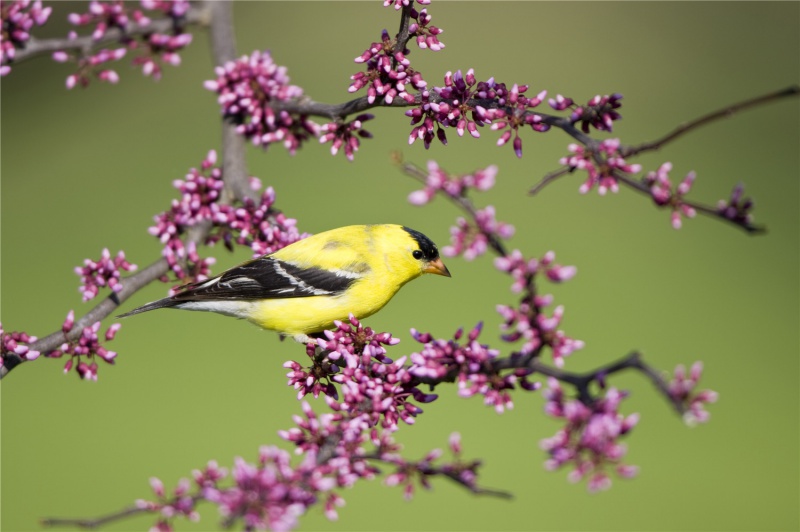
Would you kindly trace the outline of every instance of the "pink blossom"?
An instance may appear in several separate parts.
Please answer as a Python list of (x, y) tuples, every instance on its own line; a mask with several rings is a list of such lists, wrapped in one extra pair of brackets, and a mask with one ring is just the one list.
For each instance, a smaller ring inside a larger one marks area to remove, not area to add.
[(547, 401), (544, 411), (550, 416), (565, 421), (565, 426), (552, 437), (541, 440), (540, 447), (550, 455), (544, 465), (549, 471), (568, 466), (573, 468), (567, 477), (574, 483), (588, 477), (588, 489), (592, 492), (609, 489), (611, 482), (607, 469), (612, 466), (620, 478), (631, 478), (639, 471), (636, 467), (620, 463), (626, 452), (626, 446), (617, 440), (629, 433), (638, 422), (639, 414), (633, 414), (626, 417), (618, 412), (619, 403), (628, 395), (613, 388), (606, 390), (605, 395), (596, 399), (588, 405), (576, 399), (567, 399), (557, 379), (549, 378), (547, 386), (542, 392)]
[(694, 391), (702, 375), (703, 366), (701, 362), (695, 362), (688, 373), (683, 365), (678, 365), (674, 371), (674, 379), (668, 383), (669, 393), (673, 400), (683, 405), (685, 409), (684, 420), (690, 426), (706, 422), (710, 419), (710, 415), (705, 409), (705, 405), (716, 402), (719, 394), (711, 390)]
[(102, 252), (100, 260), (96, 262), (89, 259), (84, 259), (84, 267), (75, 267), (74, 272), (82, 278), (82, 284), (79, 289), (83, 296), (83, 302), (93, 299), (99, 293), (99, 289), (107, 286), (114, 292), (120, 292), (123, 286), (121, 282), (121, 271), (131, 272), (136, 271), (137, 266), (128, 262), (123, 251), (119, 251), (116, 257), (112, 259), (106, 247)]

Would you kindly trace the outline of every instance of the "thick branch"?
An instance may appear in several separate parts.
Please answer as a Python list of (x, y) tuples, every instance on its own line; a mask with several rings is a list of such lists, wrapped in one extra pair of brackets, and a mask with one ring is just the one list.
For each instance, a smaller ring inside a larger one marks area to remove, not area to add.
[[(222, 125), (222, 134), (223, 156), (222, 167), (226, 188), (226, 200), (233, 198), (242, 201), (246, 198), (256, 199), (254, 191), (249, 187), (245, 154), (245, 139), (236, 132), (236, 125), (225, 119)], [(207, 2), (211, 14), (210, 39), (214, 64), (221, 65), (237, 57), (233, 19), (233, 2), (211, 0)]]

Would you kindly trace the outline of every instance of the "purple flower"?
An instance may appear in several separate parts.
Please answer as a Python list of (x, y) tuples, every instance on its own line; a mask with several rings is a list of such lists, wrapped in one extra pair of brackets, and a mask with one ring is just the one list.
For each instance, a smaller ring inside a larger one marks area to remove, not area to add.
[[(130, 31), (133, 25), (144, 26), (151, 22), (151, 18), (140, 9), (133, 9), (132, 3), (119, 0), (107, 1), (91, 0), (87, 13), (71, 13), (67, 20), (74, 26), (93, 26), (91, 37), (93, 41), (98, 42), (105, 38), (110, 30), (115, 29), (119, 31), (119, 48), (75, 55), (63, 50), (56, 51), (53, 55), (53, 59), (58, 62), (73, 61), (77, 63), (77, 71), (67, 78), (66, 85), (69, 90), (79, 84), (85, 88), (90, 82), (93, 75), (101, 81), (116, 83), (120, 80), (116, 70), (97, 68), (107, 62), (120, 60), (128, 50), (139, 52), (132, 60), (133, 64), (141, 67), (143, 74), (158, 80), (161, 76), (161, 65), (165, 63), (176, 66), (182, 61), (178, 53), (192, 42), (192, 35), (183, 31), (185, 16), (190, 7), (188, 0), (163, 1), (159, 0), (142, 0), (141, 7), (146, 10), (155, 11), (157, 15), (172, 19), (172, 31), (168, 34), (149, 32), (141, 36), (132, 36)], [(71, 32), (71, 38), (77, 38), (77, 33)]]
[[(249, 246), (257, 256), (274, 252), (302, 238), (296, 228), (296, 221), (274, 208), (275, 192), (270, 186), (262, 194), (258, 203), (248, 198), (239, 205), (220, 204), (221, 194), (224, 187), (222, 172), (216, 165), (217, 158), (215, 150), (211, 150), (199, 169), (192, 168), (183, 180), (176, 180), (172, 183), (181, 193), (180, 200), (173, 200), (170, 210), (154, 217), (156, 224), (147, 230), (164, 244), (162, 254), (178, 279), (200, 281), (209, 276), (213, 258), (200, 258), (194, 243), (184, 244), (183, 237), (189, 228), (201, 223), (211, 222), (211, 230), (204, 243), (211, 244), (222, 241), (228, 249), (232, 249), (234, 244)], [(257, 178), (251, 178), (251, 186), (257, 188), (261, 185)], [(162, 281), (169, 282), (169, 278), (165, 276)]]
[(437, 192), (441, 191), (451, 197), (456, 198), (465, 197), (467, 192), (471, 189), (482, 191), (490, 190), (495, 185), (495, 178), (498, 170), (496, 165), (492, 165), (484, 169), (475, 171), (474, 173), (461, 176), (449, 176), (444, 170), (440, 169), (436, 161), (428, 161), (428, 172), (424, 189), (412, 192), (408, 197), (408, 201), (415, 205), (423, 205), (431, 201)]
[(673, 400), (685, 406), (684, 421), (690, 426), (706, 422), (710, 419), (710, 415), (705, 409), (705, 405), (716, 402), (718, 398), (718, 393), (711, 390), (694, 391), (702, 375), (702, 362), (694, 362), (688, 374), (684, 365), (678, 365), (674, 371), (674, 378), (668, 385), (669, 393)]
[(620, 94), (616, 93), (615, 94), (602, 96), (598, 95), (589, 100), (585, 106), (578, 107), (572, 114), (570, 118), (573, 123), (581, 121), (581, 128), (584, 133), (589, 133), (591, 126), (599, 130), (611, 132), (614, 121), (621, 119), (621, 115), (616, 110), (622, 106), (620, 100), (624, 97)]
[[(99, 357), (108, 364), (114, 364), (117, 353), (106, 349), (102, 344), (99, 335), (101, 323), (99, 321), (83, 328), (79, 337), (75, 340), (69, 340), (65, 342), (57, 349), (44, 355), (51, 358), (59, 358), (65, 355), (70, 356), (64, 367), (64, 373), (68, 373), (74, 366), (81, 379), (97, 381), (98, 365), (95, 358)], [(74, 311), (70, 310), (62, 326), (62, 331), (65, 335), (73, 329), (75, 321)], [(121, 323), (114, 323), (105, 331), (104, 338), (106, 342), (113, 340), (121, 327)]]
[(410, 13), (410, 18), (416, 21), (410, 24), (408, 31), (415, 39), (417, 44), (420, 49), (429, 49), (433, 51), (438, 51), (446, 47), (439, 41), (438, 37), (444, 30), (430, 24), (432, 17), (428, 14), (427, 9), (422, 9), (419, 13), (413, 8)]
[(513, 292), (525, 292), (517, 307), (499, 305), (495, 308), (505, 321), (501, 327), (505, 332), (501, 337), (504, 341), (511, 342), (524, 341), (519, 351), (524, 355), (536, 353), (545, 345), (551, 348), (554, 363), (559, 367), (563, 366), (564, 358), (585, 346), (584, 342), (569, 337), (562, 331), (558, 329), (564, 314), (564, 306), (555, 307), (552, 317), (544, 314), (544, 308), (552, 304), (553, 299), (551, 295), (538, 295), (531, 289), (536, 274), (544, 274), (549, 281), (559, 283), (570, 279), (578, 272), (574, 266), (563, 266), (555, 262), (555, 252), (549, 251), (540, 259), (525, 259), (520, 251), (515, 250), (509, 255), (495, 259), (495, 266), (500, 270), (509, 273), (514, 280), (511, 288)]
[(522, 95), (528, 90), (529, 86), (514, 84), (509, 92), (505, 90), (505, 85), (499, 86), (495, 92), (500, 93), (499, 100), (504, 102), (504, 109), (502, 114), (497, 112), (493, 115), (496, 119), (491, 126), (492, 131), (505, 130), (498, 140), (497, 145), (502, 146), (510, 140), (513, 134), (514, 138), (512, 145), (517, 158), (522, 158), (522, 141), (519, 135), (519, 128), (528, 125), (536, 132), (545, 132), (549, 130), (549, 126), (541, 121), (541, 116), (530, 112), (529, 110), (538, 106), (546, 96), (546, 91), (542, 91), (534, 97), (530, 98)]
[(464, 218), (458, 217), (456, 226), (451, 227), (451, 244), (442, 248), (442, 254), (451, 257), (461, 255), (467, 260), (472, 260), (484, 254), (488, 248), (490, 238), (505, 239), (512, 237), (515, 230), (513, 225), (495, 220), (495, 208), (491, 206), (475, 211), (474, 224)]
[(420, 91), (424, 89), (426, 84), (420, 73), (410, 67), (410, 63), (403, 51), (395, 51), (396, 40), (390, 38), (387, 31), (383, 30), (381, 37), (381, 42), (374, 42), (359, 56), (353, 60), (357, 63), (366, 63), (367, 68), (365, 72), (359, 72), (351, 76), (352, 83), (348, 89), (351, 94), (367, 86), (367, 97), (370, 104), (374, 103), (378, 98), (386, 104), (391, 104), (396, 96), (402, 98), (407, 102), (412, 103), (416, 100), (407, 90), (408, 85), (415, 89)]
[(463, 334), (463, 330), (459, 329), (451, 340), (435, 339), (429, 334), (412, 330), (412, 335), (416, 340), (424, 345), (421, 351), (412, 353), (410, 357), (412, 365), (408, 372), (418, 378), (439, 381), (454, 374), (458, 387), (458, 393), (463, 397), (470, 397), (474, 395), (483, 395), (485, 405), (494, 406), (497, 412), (501, 413), (507, 408), (513, 408), (513, 402), (509, 392), (518, 386), (527, 390), (536, 390), (539, 384), (528, 382), (527, 377), (532, 371), (523, 369), (518, 369), (503, 375), (493, 367), (492, 362), (499, 355), (498, 351), (477, 342), (483, 324), (479, 324), (468, 333), (465, 345), (457, 343)]
[(0, 76), (4, 76), (11, 72), (10, 64), (14, 61), (16, 50), (24, 48), (31, 37), (30, 33), (34, 26), (41, 26), (46, 23), (52, 11), (52, 7), (43, 8), (40, 0), (14, 0), (4, 2), (0, 9), (0, 24), (3, 28), (0, 32), (0, 68)]
[(565, 427), (561, 429), (552, 437), (541, 440), (540, 447), (549, 454), (549, 459), (544, 463), (547, 470), (554, 470), (566, 466), (573, 468), (568, 477), (571, 482), (577, 482), (588, 477), (588, 489), (593, 492), (608, 489), (611, 484), (607, 469), (612, 466), (620, 478), (631, 478), (637, 474), (638, 468), (620, 462), (626, 453), (626, 446), (617, 440), (628, 434), (640, 419), (637, 413), (626, 417), (618, 412), (619, 403), (628, 395), (613, 388), (608, 389), (603, 397), (597, 398), (590, 406), (576, 399), (567, 399), (557, 380), (549, 377), (547, 386), (542, 393), (547, 400), (545, 411), (549, 416), (566, 421)]
[(655, 171), (648, 172), (644, 179), (645, 183), (650, 186), (651, 196), (656, 204), (660, 206), (669, 206), (672, 211), (671, 218), (672, 226), (676, 229), (680, 229), (682, 224), (681, 215), (692, 219), (696, 214), (695, 209), (684, 202), (683, 197), (689, 192), (696, 177), (695, 172), (689, 172), (678, 186), (674, 188), (669, 178), (669, 173), (672, 168), (671, 163), (665, 162)]
[(730, 198), (727, 200), (719, 200), (717, 207), (717, 212), (726, 218), (740, 224), (748, 226), (752, 223), (753, 217), (751, 212), (754, 206), (753, 200), (749, 198), (742, 198), (744, 186), (741, 182), (733, 188)]
[(83, 296), (83, 302), (93, 299), (99, 293), (99, 288), (108, 286), (112, 291), (117, 292), (122, 291), (122, 284), (120, 281), (121, 274), (120, 270), (129, 272), (137, 270), (137, 266), (128, 262), (123, 251), (119, 251), (116, 257), (112, 259), (107, 248), (102, 251), (101, 259), (96, 262), (85, 258), (83, 267), (76, 267), (74, 272), (82, 278), (82, 284), (79, 289)]
[(365, 113), (357, 116), (354, 120), (345, 123), (335, 122), (328, 123), (320, 127), (320, 143), (331, 142), (331, 154), (335, 156), (343, 145), (345, 154), (348, 160), (353, 161), (354, 157), (354, 153), (359, 150), (360, 142), (359, 137), (364, 138), (372, 138), (372, 134), (362, 128), (363, 122), (373, 119), (374, 115)]
[(237, 124), (237, 132), (249, 139), (256, 145), (260, 145), (266, 148), (271, 144), (279, 142), (293, 155), (305, 140), (318, 135), (320, 127), (305, 116), (294, 114), (279, 108), (280, 103), (296, 100), (303, 95), (303, 90), (298, 86), (290, 85), (286, 67), (276, 65), (268, 51), (255, 51), (249, 56), (245, 56), (215, 68), (217, 79), (204, 82), (205, 88), (217, 93), (223, 116), (230, 118)]
[(7, 333), (3, 330), (2, 323), (0, 323), (0, 367), (2, 367), (4, 358), (7, 354), (11, 353), (24, 360), (34, 360), (39, 357), (40, 352), (29, 348), (28, 344), (37, 341), (37, 337), (29, 335), (24, 332), (9, 332)]
[(572, 169), (578, 169), (585, 170), (589, 176), (579, 189), (581, 195), (589, 192), (594, 186), (598, 186), (598, 194), (605, 195), (609, 189), (614, 193), (618, 192), (619, 187), (614, 172), (618, 171), (630, 174), (641, 171), (641, 164), (628, 164), (621, 156), (619, 152), (620, 143), (619, 139), (606, 139), (598, 144), (596, 149), (591, 149), (574, 143), (569, 145), (568, 149), (573, 155), (561, 158), (558, 163), (568, 166)]
[(309, 458), (296, 467), (291, 466), (289, 453), (274, 447), (262, 447), (258, 465), (251, 464), (240, 458), (236, 460), (230, 476), (235, 485), (229, 488), (207, 488), (202, 492), (205, 498), (219, 506), (220, 512), (229, 524), (241, 520), (242, 528), (250, 530), (257, 529), (268, 529), (276, 531), (287, 531), (297, 527), (299, 517), (317, 500), (316, 491), (332, 487), (324, 476), (316, 471), (316, 465)]

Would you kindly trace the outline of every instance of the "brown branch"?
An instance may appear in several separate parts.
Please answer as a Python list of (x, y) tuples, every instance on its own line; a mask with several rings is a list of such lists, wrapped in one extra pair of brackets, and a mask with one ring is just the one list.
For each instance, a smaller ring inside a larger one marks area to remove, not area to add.
[[(169, 269), (166, 259), (161, 258), (135, 274), (125, 278), (122, 283), (122, 290), (117, 293), (113, 292), (83, 316), (76, 320), (75, 324), (66, 336), (60, 329), (32, 343), (29, 347), (45, 356), (67, 341), (73, 341), (79, 338), (84, 328), (111, 315), (120, 305), (136, 292), (167, 273)], [(210, 28), (213, 59), (218, 64), (222, 64), (236, 56), (234, 37), (231, 2), (208, 1), (208, 10), (192, 8), (187, 16), (194, 20), (207, 20), (209, 11), (211, 13)], [(235, 132), (233, 124), (223, 123), (223, 152), (222, 159), (223, 175), (230, 195), (240, 200), (252, 196), (246, 171), (244, 139)], [(26, 360), (12, 353), (6, 353), (0, 370), (0, 379), (4, 378), (10, 371)], [(201, 224), (190, 229), (186, 239), (199, 245), (209, 233), (210, 224)]]
[[(736, 221), (726, 217), (714, 207), (697, 202), (681, 198), (681, 203), (690, 207), (702, 214), (733, 225), (752, 235), (766, 233), (766, 227), (759, 225), (754, 225), (749, 223)], [(619, 172), (613, 172), (613, 176), (618, 182), (623, 184), (634, 190), (652, 198), (650, 189), (644, 182), (629, 177)], [(660, 208), (666, 208), (671, 205), (659, 205)]]
[(565, 167), (547, 174), (533, 187), (528, 192), (531, 196), (539, 193), (543, 189), (552, 182), (561, 177), (568, 174), (572, 173), (573, 169), (565, 166)]
[[(82, 36), (75, 39), (62, 38), (46, 39), (39, 39), (32, 37), (26, 44), (24, 48), (16, 50), (13, 63), (19, 63), (37, 56), (61, 50), (76, 50), (87, 55), (93, 48), (98, 48), (119, 41), (125, 37), (155, 33), (165, 33), (173, 29), (173, 18), (166, 17), (158, 19), (153, 19), (150, 23), (143, 25), (132, 24), (124, 31), (118, 28), (112, 28), (105, 32), (104, 36), (98, 40), (94, 40), (91, 35)], [(209, 15), (207, 9), (198, 9), (192, 6), (185, 16), (185, 22), (190, 25), (196, 24), (207, 25)]]
[(689, 122), (680, 125), (669, 133), (658, 139), (635, 146), (625, 147), (620, 150), (623, 158), (643, 152), (657, 150), (673, 140), (699, 127), (719, 119), (726, 118), (740, 111), (772, 101), (788, 97), (795, 97), (800, 95), (800, 86), (793, 85), (784, 89), (739, 102), (707, 114)]
[(45, 518), (40, 521), (41, 525), (45, 527), (67, 526), (76, 527), (84, 529), (95, 529), (112, 522), (142, 513), (152, 512), (153, 510), (136, 506), (131, 506), (115, 512), (96, 518)]

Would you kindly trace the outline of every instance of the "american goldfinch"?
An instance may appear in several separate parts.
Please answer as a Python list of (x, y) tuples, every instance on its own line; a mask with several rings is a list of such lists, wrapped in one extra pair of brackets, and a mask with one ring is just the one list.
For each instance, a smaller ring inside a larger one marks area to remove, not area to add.
[(317, 234), (294, 243), (274, 253), (254, 259), (232, 268), (211, 279), (188, 285), (177, 294), (142, 306), (120, 316), (124, 317), (160, 308), (170, 308), (212, 312), (247, 320), (265, 329), (272, 330), (301, 342), (308, 342), (308, 335), (332, 327), (334, 320), (344, 320), (351, 313), (360, 319), (372, 315), (384, 307), (403, 285), (427, 272), (450, 277), (450, 273), (440, 258), (436, 245), (422, 233), (404, 226), (385, 224), (348, 226)]

